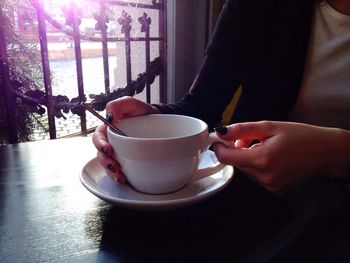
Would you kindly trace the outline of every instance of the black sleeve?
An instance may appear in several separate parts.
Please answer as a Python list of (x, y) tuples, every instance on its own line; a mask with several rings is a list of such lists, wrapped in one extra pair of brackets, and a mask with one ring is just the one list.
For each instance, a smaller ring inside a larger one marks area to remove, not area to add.
[(212, 38), (206, 50), (205, 58), (199, 71), (188, 93), (179, 101), (173, 104), (167, 104), (155, 105), (163, 113), (179, 114), (188, 115), (202, 119), (212, 128), (216, 124), (221, 121), (222, 114), (232, 98), (239, 85), (239, 73), (237, 67), (237, 38), (235, 33), (236, 29), (235, 16), (235, 1), (228, 0), (225, 4), (220, 15)]

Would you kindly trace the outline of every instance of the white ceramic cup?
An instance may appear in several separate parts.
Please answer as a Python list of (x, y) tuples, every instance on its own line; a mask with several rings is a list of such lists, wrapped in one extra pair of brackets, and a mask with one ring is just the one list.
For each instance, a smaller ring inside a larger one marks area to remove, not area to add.
[(209, 176), (223, 168), (223, 164), (217, 163), (211, 167), (200, 169), (198, 167), (204, 152), (208, 150), (209, 146), (215, 142), (229, 143), (217, 137), (215, 133), (208, 133), (208, 127), (206, 123), (196, 118), (180, 115), (160, 114), (147, 115), (123, 119), (115, 124), (120, 129), (127, 135), (127, 137), (115, 133), (112, 129), (108, 128), (107, 133), (109, 143), (113, 146), (114, 153), (113, 157), (118, 161), (121, 166), (121, 170), (125, 175), (130, 185), (135, 189), (141, 192), (149, 194), (163, 194), (176, 191), (180, 189), (190, 182), (196, 180)]

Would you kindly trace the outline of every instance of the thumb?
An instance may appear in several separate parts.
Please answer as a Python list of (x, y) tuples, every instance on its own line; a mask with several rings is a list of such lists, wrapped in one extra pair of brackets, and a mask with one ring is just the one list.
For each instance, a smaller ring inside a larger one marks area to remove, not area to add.
[(269, 121), (261, 121), (259, 122), (254, 122), (238, 123), (230, 125), (225, 128), (216, 129), (217, 132), (222, 139), (229, 140), (239, 140), (237, 139), (246, 140), (258, 140), (260, 141), (275, 134), (275, 128), (273, 122)]

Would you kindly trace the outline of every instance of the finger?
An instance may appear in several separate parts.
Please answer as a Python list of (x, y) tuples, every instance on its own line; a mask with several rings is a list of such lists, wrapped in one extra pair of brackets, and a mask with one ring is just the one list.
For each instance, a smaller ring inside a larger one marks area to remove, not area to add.
[(154, 113), (154, 109), (151, 105), (131, 97), (127, 96), (120, 98), (110, 102), (106, 104), (106, 114), (110, 116), (113, 120), (113, 122), (115, 122), (124, 118), (135, 116), (143, 115), (147, 114)]
[(244, 140), (238, 139), (240, 140), (236, 140), (235, 143), (235, 147), (238, 148), (249, 148), (251, 144), (252, 140)]
[(267, 121), (262, 121), (260, 122), (254, 122), (238, 123), (227, 126), (227, 129), (226, 134), (219, 134), (220, 137), (226, 140), (237, 140), (239, 139), (247, 141), (250, 140), (250, 141), (255, 140), (259, 140), (259, 141), (271, 136), (275, 134), (275, 130), (273, 122)]
[(98, 126), (92, 136), (92, 139), (93, 143), (98, 151), (110, 157), (113, 153), (113, 150), (107, 139), (107, 126), (103, 124), (103, 125)]
[(105, 170), (108, 176), (109, 176), (114, 180), (119, 182), (120, 183), (126, 183), (126, 179), (124, 174), (121, 172), (119, 163), (116, 160), (101, 153), (98, 153), (97, 156), (99, 162)]
[(235, 166), (244, 167), (250, 167), (258, 170), (260, 166), (259, 165), (259, 150), (256, 150), (260, 147), (248, 148), (238, 148), (228, 147), (222, 144), (218, 143), (217, 143), (215, 144), (214, 145), (214, 151), (219, 161), (222, 163)]
[(97, 156), (99, 162), (107, 172), (114, 175), (118, 173), (120, 169), (120, 165), (119, 164), (114, 158), (110, 157), (107, 156), (99, 152), (98, 151)]

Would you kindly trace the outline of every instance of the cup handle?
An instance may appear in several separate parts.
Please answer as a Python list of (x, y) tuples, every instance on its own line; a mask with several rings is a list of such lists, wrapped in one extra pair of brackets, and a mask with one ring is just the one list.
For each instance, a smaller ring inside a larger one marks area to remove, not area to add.
[[(219, 162), (217, 162), (211, 166), (205, 168), (199, 169), (196, 170), (194, 175), (191, 181), (196, 181), (209, 176), (222, 170), (226, 165)], [(206, 149), (207, 149), (214, 143), (222, 143), (229, 147), (235, 147), (234, 145), (234, 141), (228, 141), (224, 140), (217, 136), (215, 132), (211, 132), (213, 133), (209, 133), (208, 141), (207, 142)]]
[(210, 132), (212, 133), (209, 133), (207, 144), (207, 148), (214, 143), (218, 142), (223, 144), (229, 147), (235, 147), (234, 142), (235, 141), (228, 141), (221, 138), (217, 136), (218, 135), (214, 132)]

